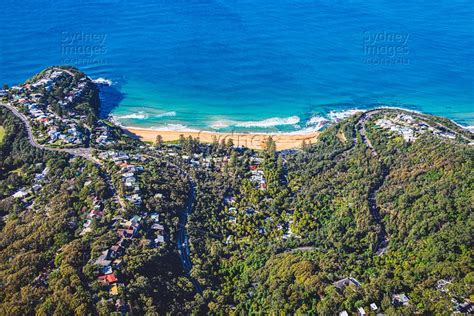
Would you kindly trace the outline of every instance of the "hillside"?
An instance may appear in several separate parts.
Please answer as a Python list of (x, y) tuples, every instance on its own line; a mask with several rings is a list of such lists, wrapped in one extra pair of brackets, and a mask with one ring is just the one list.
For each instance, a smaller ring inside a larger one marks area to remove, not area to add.
[[(407, 142), (400, 133), (389, 131), (374, 124), (383, 117), (394, 118), (411, 114), (392, 110), (353, 118), (327, 129), (322, 135), (318, 144), (295, 154), (283, 155), (267, 154), (261, 165), (267, 182), (266, 190), (252, 187), (244, 180), (233, 183), (217, 174), (210, 182), (224, 182), (229, 186), (216, 194), (216, 198), (230, 193), (236, 200), (233, 205), (198, 205), (193, 216), (194, 234), (191, 226), (191, 241), (195, 248), (193, 262), (198, 263), (193, 272), (212, 290), (210, 307), (212, 311), (269, 312), (335, 314), (344, 310), (354, 313), (360, 306), (369, 312), (371, 303), (384, 313), (394, 315), (424, 312), (447, 314), (473, 299), (472, 247), (473, 223), (473, 183), (472, 136), (450, 123), (455, 140), (448, 134), (425, 128), (414, 132), (414, 138)], [(412, 114), (417, 119), (434, 126), (442, 119)], [(224, 236), (223, 243), (216, 242), (216, 235)], [(408, 298), (408, 302), (397, 302), (399, 296)], [(348, 278), (354, 278), (355, 282), (347, 282)]]
[[(97, 119), (97, 88), (85, 75), (74, 69), (53, 67), (35, 76), (24, 85), (10, 89), (0, 109), (0, 123), (5, 133), (0, 144), (0, 315), (94, 314), (224, 314), (276, 313), (327, 314), (366, 312), (393, 315), (420, 313), (433, 314), (450, 314), (455, 311), (466, 312), (472, 307), (474, 282), (473, 264), (474, 196), (473, 135), (446, 119), (395, 109), (378, 109), (357, 114), (324, 130), (317, 143), (296, 151), (277, 151), (273, 140), (269, 136), (264, 152), (235, 147), (232, 140), (203, 144), (196, 139), (182, 137), (174, 144), (166, 144), (159, 137), (152, 146), (131, 138), (111, 122)], [(77, 89), (82, 81), (86, 97), (59, 104), (57, 97), (63, 88)], [(71, 135), (53, 140), (46, 131), (55, 125), (60, 136), (68, 134), (73, 123), (81, 133), (72, 143)], [(31, 91), (31, 86), (44, 79), (50, 90)], [(55, 124), (34, 116), (39, 110)]]

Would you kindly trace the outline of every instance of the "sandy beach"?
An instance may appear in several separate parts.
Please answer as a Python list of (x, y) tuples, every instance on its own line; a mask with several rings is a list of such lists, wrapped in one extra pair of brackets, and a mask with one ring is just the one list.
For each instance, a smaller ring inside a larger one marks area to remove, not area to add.
[(319, 132), (315, 132), (303, 134), (289, 133), (227, 133), (223, 133), (204, 131), (166, 131), (146, 129), (130, 127), (123, 128), (138, 137), (144, 141), (154, 142), (158, 134), (161, 135), (164, 141), (171, 141), (178, 140), (180, 135), (184, 135), (186, 137), (191, 136), (194, 138), (199, 138), (201, 142), (210, 143), (213, 141), (213, 137), (215, 136), (219, 142), (223, 139), (231, 138), (236, 146), (242, 146), (253, 149), (263, 149), (264, 144), (266, 139), (271, 135), (277, 146), (277, 150), (300, 148), (304, 139), (305, 143), (315, 143), (319, 135)]

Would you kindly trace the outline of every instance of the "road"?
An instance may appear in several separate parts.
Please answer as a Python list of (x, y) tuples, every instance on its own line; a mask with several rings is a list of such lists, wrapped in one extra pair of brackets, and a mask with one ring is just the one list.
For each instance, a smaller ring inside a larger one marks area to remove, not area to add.
[(192, 264), (190, 254), (189, 242), (188, 235), (186, 229), (189, 214), (192, 212), (193, 205), (196, 197), (196, 185), (192, 177), (188, 173), (188, 172), (179, 166), (173, 163), (169, 162), (167, 163), (178, 169), (182, 175), (184, 175), (188, 178), (190, 186), (190, 193), (186, 201), (184, 208), (179, 215), (179, 219), (177, 229), (177, 247), (181, 262), (184, 270), (190, 279), (198, 293), (202, 293), (202, 288), (198, 281), (190, 275)]
[[(186, 176), (190, 180), (191, 186), (191, 193), (188, 198), (184, 209), (180, 214), (178, 228), (177, 244), (184, 270), (189, 275), (192, 267), (187, 233), (186, 232), (186, 227), (188, 215), (192, 210), (192, 206), (195, 198), (195, 185), (188, 173), (177, 165), (170, 163), (173, 166)], [(32, 147), (44, 150), (67, 153), (75, 156), (84, 158), (100, 166), (101, 162), (92, 155), (92, 148), (54, 148), (43, 145), (37, 142), (34, 136), (32, 128), (27, 117), (10, 104), (0, 103), (0, 105), (8, 109), (23, 122), (27, 130), (28, 140)], [(117, 196), (116, 191), (113, 187), (110, 177), (107, 175), (106, 179), (113, 190), (114, 197), (120, 202), (120, 198)], [(200, 286), (198, 282), (191, 278), (198, 292), (200, 292)]]
[[(382, 186), (389, 173), (389, 169), (379, 157), (378, 160), (381, 170), (380, 177), (369, 187), (368, 194), (368, 205), (370, 213), (374, 221), (377, 225), (377, 238), (375, 246), (372, 248), (376, 256), (379, 256), (385, 253), (388, 247), (388, 239), (385, 227), (382, 221), (379, 208), (376, 199), (376, 194)], [(373, 115), (378, 114), (381, 110), (373, 110), (365, 113), (361, 116), (355, 125), (357, 130), (361, 136), (362, 142), (370, 149), (373, 156), (377, 157), (379, 156), (372, 144), (366, 133), (365, 124), (368, 119)]]
[(90, 161), (97, 165), (101, 165), (101, 162), (92, 155), (92, 148), (55, 148), (46, 146), (41, 144), (37, 142), (34, 136), (32, 128), (26, 116), (18, 111), (16, 108), (9, 104), (0, 103), (0, 105), (8, 109), (24, 123), (27, 130), (29, 143), (34, 147), (40, 149), (51, 151), (68, 153), (74, 156), (81, 157)]
[(186, 226), (188, 219), (188, 215), (191, 213), (196, 194), (195, 192), (196, 188), (193, 182), (191, 182), (191, 191), (189, 195), (184, 208), (179, 217), (177, 236), (177, 246), (179, 255), (185, 272), (190, 278), (197, 292), (200, 293), (202, 292), (202, 288), (197, 280), (190, 276), (192, 265), (190, 255), (188, 236), (186, 230)]
[[(202, 293), (202, 288), (198, 281), (191, 276), (190, 274), (192, 267), (192, 263), (190, 255), (189, 241), (186, 229), (189, 214), (192, 212), (193, 206), (196, 196), (196, 184), (191, 175), (184, 169), (178, 165), (170, 161), (167, 161), (167, 164), (173, 168), (179, 171), (180, 174), (185, 176), (188, 180), (190, 185), (190, 194), (189, 194), (184, 207), (179, 215), (179, 219), (177, 227), (177, 247), (180, 259), (184, 270), (187, 275), (190, 279), (198, 293)], [(156, 154), (153, 150), (150, 154), (143, 156), (150, 158), (156, 158)]]

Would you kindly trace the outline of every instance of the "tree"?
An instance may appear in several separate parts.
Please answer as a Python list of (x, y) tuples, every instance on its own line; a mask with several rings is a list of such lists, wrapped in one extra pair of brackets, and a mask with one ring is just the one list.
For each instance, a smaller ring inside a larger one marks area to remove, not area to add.
[(94, 127), (96, 123), (97, 119), (97, 118), (94, 114), (90, 113), (87, 116), (87, 125), (91, 126), (89, 127)]
[(214, 134), (212, 137), (212, 145), (215, 147), (219, 146), (218, 145), (218, 140), (216, 136)]
[(179, 144), (182, 148), (183, 147), (186, 141), (186, 140), (183, 134), (180, 134), (179, 137)]
[(234, 147), (234, 143), (232, 138), (228, 138), (226, 146), (228, 150), (232, 149)]
[(156, 137), (155, 142), (155, 147), (157, 148), (161, 148), (163, 144), (163, 138), (159, 133)]
[(303, 140), (301, 146), (302, 149), (304, 150), (308, 149), (308, 145), (305, 140)]
[(265, 145), (265, 150), (268, 154), (273, 155), (275, 154), (276, 150), (276, 144), (272, 137), (273, 136), (269, 136), (266, 140)]

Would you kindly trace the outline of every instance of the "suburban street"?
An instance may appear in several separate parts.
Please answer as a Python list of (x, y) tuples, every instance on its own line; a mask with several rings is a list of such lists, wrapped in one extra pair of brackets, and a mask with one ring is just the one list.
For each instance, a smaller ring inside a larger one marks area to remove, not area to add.
[(29, 143), (34, 147), (45, 150), (60, 152), (68, 153), (72, 155), (84, 158), (94, 163), (95, 164), (99, 165), (102, 163), (92, 155), (92, 148), (54, 148), (43, 145), (38, 143), (35, 138), (30, 124), (26, 116), (18, 111), (15, 107), (11, 106), (10, 104), (0, 103), (0, 105), (8, 109), (24, 123), (27, 130)]
[[(186, 227), (188, 215), (192, 210), (192, 206), (195, 198), (195, 184), (187, 173), (179, 167), (173, 164), (177, 168), (189, 178), (191, 183), (191, 192), (187, 200), (184, 208), (179, 217), (177, 240), (177, 246), (181, 261), (185, 272), (189, 276), (192, 267), (187, 233), (186, 232)], [(52, 148), (38, 143), (35, 138), (30, 124), (26, 116), (21, 113), (14, 107), (8, 104), (0, 103), (0, 105), (8, 109), (24, 123), (27, 130), (29, 143), (34, 147), (45, 150), (67, 153), (77, 157), (81, 157), (90, 161), (97, 165), (101, 165), (101, 162), (92, 155), (92, 148)], [(198, 292), (201, 292), (200, 284), (196, 280), (191, 277), (192, 282)], [(110, 176), (107, 175), (108, 182), (111, 184)], [(112, 193), (116, 196), (116, 190)], [(120, 201), (120, 197), (116, 199)]]

